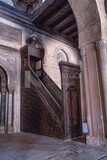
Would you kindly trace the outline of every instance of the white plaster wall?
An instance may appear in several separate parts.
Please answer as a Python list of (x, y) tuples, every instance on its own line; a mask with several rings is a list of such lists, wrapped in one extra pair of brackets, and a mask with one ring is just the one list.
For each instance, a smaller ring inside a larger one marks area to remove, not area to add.
[(78, 50), (61, 42), (58, 41), (46, 36), (40, 35), (38, 35), (40, 38), (43, 45), (45, 49), (44, 66), (43, 64), (44, 68), (45, 71), (56, 84), (60, 89), (61, 87), (61, 79), (59, 66), (57, 64), (56, 53), (58, 49), (63, 49), (67, 55), (70, 63), (77, 64), (78, 64)]

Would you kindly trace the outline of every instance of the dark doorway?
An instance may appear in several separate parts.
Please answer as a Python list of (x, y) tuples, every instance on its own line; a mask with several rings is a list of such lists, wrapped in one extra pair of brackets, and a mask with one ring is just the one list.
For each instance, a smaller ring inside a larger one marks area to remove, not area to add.
[(6, 103), (7, 89), (7, 77), (5, 72), (0, 66), (0, 133), (2, 133), (6, 132)]

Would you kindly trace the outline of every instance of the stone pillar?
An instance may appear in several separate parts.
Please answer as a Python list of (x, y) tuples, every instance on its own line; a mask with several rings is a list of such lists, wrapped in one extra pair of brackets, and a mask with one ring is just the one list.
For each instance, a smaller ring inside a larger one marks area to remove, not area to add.
[(96, 44), (92, 43), (85, 46), (85, 47), (81, 49), (81, 51), (83, 63), (84, 80), (85, 90), (86, 103), (87, 109), (87, 118), (88, 122), (89, 134), (87, 137), (87, 143), (93, 145), (103, 145), (104, 141), (103, 141), (105, 137), (104, 118), (102, 108), (103, 110), (101, 95), (101, 91), (99, 81), (98, 66), (96, 52), (95, 45)]
[(107, 41), (102, 40), (100, 41), (95, 44), (97, 53), (97, 59), (99, 72), (100, 82), (101, 91), (102, 101), (103, 109), (102, 111), (104, 116), (105, 122), (105, 135), (107, 139)]

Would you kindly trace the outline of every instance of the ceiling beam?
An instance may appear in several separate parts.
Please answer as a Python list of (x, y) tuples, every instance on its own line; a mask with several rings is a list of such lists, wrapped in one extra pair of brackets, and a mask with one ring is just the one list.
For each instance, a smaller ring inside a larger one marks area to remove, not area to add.
[(75, 23), (75, 19), (70, 19), (72, 20), (62, 26), (60, 29), (57, 30), (61, 33), (66, 29), (73, 25)]
[(73, 14), (69, 16), (64, 19), (60, 22), (54, 27), (52, 28), (56, 29), (59, 29), (66, 24), (70, 22), (68, 21), (74, 20), (74, 15)]
[[(56, 4), (54, 3), (52, 7), (50, 5), (51, 9), (49, 11), (44, 11), (41, 18), (37, 20), (41, 21), (42, 24), (46, 22), (48, 19), (52, 19), (53, 17), (56, 13), (56, 11), (60, 11), (62, 8), (63, 7), (66, 5), (69, 6), (67, 2), (68, 1), (64, 1), (62, 4), (61, 1), (58, 1), (61, 3)], [(45, 13), (47, 12), (48, 14)], [(59, 5), (58, 6), (58, 4), (59, 4)], [(53, 8), (53, 6), (54, 6), (54, 7)], [(47, 8), (47, 10), (48, 10), (48, 9)], [(39, 17), (38, 16), (38, 18), (39, 18)]]
[(56, 13), (53, 15), (52, 15), (48, 18), (47, 19), (45, 22), (45, 25), (49, 25), (55, 21), (59, 19), (58, 18), (64, 15), (66, 11), (67, 12), (69, 9), (70, 11), (70, 8), (68, 4), (64, 5), (62, 9), (57, 11), (56, 9)]
[(75, 29), (79, 30), (77, 28), (77, 24), (75, 22), (74, 24), (62, 31), (61, 34), (66, 34), (72, 31), (73, 30), (77, 30)]
[(78, 31), (76, 31), (68, 35), (68, 37), (73, 37), (71, 38), (78, 36)]

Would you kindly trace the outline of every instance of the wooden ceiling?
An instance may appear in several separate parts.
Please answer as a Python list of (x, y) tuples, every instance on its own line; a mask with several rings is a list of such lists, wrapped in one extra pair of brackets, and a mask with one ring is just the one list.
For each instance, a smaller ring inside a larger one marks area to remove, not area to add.
[(46, 0), (42, 6), (36, 11), (35, 12), (33, 18), (33, 22), (37, 28), (38, 28), (47, 32), (51, 34), (57, 34), (62, 36), (66, 38), (71, 42), (75, 42), (73, 43), (78, 44), (78, 30), (75, 18), (72, 10), (67, 0)]

